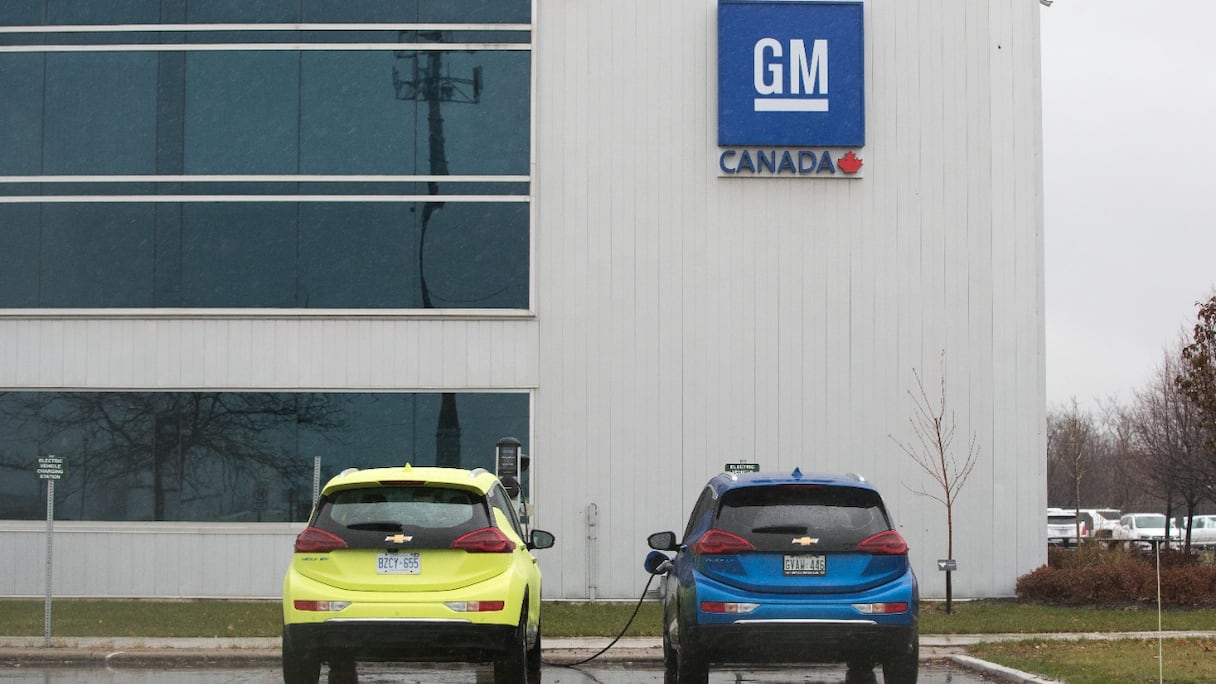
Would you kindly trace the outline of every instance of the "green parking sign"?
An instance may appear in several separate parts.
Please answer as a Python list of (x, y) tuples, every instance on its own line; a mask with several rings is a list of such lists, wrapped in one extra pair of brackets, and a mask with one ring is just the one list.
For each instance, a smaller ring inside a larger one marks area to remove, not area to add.
[(761, 466), (757, 463), (750, 463), (743, 462), (739, 463), (729, 463), (725, 464), (725, 472), (737, 473), (746, 472), (759, 472)]

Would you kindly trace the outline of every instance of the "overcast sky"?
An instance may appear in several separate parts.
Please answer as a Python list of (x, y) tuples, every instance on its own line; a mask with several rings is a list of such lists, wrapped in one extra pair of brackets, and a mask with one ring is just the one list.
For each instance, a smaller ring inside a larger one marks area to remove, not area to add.
[(1055, 0), (1051, 7), (1041, 7), (1045, 207), (1046, 364), (1048, 408), (1065, 405), (1074, 397), (1083, 408), (1096, 408), (1096, 401), (1114, 397), (1127, 404), (1150, 381), (1167, 348), (1174, 349), (1182, 333), (1189, 334), (1196, 320), (1196, 304), (1216, 291), (1216, 0)]

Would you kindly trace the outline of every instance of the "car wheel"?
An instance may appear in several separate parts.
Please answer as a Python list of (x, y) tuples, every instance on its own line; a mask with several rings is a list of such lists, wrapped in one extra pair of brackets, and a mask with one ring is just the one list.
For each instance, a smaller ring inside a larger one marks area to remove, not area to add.
[(527, 664), (528, 676), (532, 682), (540, 682), (541, 678), (542, 660), (542, 632), (541, 625), (538, 621), (535, 643), (527, 652)]
[(328, 684), (357, 684), (358, 680), (357, 670), (354, 662), (350, 660), (336, 660), (329, 663)]
[(671, 645), (669, 635), (664, 628), (662, 646), (663, 644), (664, 684), (677, 684), (677, 665), (676, 654)]
[(676, 659), (677, 663), (676, 676), (678, 684), (708, 684), (708, 664), (696, 649), (687, 644), (682, 644), (680, 648), (676, 650)]
[(520, 621), (508, 650), (494, 662), (494, 681), (498, 684), (520, 684), (527, 681), (528, 659), (526, 640), (527, 602), (525, 597), (524, 607), (521, 613)]
[(918, 676), (919, 656), (919, 646), (918, 641), (914, 641), (911, 649), (907, 652), (887, 657), (883, 663), (883, 675), (885, 684), (916, 684)]
[(846, 681), (850, 683), (857, 682), (875, 682), (874, 671), (874, 661), (867, 659), (855, 659), (847, 662)]
[(320, 661), (316, 655), (295, 646), (290, 639), (288, 630), (284, 629), (282, 636), (282, 646), (281, 657), (283, 680), (285, 684), (318, 684), (320, 675)]

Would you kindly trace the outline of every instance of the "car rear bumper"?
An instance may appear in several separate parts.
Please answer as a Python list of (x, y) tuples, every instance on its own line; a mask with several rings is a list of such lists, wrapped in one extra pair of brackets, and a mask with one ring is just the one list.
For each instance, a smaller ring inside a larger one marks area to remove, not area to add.
[(883, 625), (862, 621), (788, 621), (754, 622), (741, 621), (732, 624), (698, 626), (682, 638), (683, 643), (693, 645), (699, 657), (716, 664), (742, 664), (763, 663), (871, 661), (876, 662), (891, 656), (915, 652), (918, 636), (917, 625)]
[(284, 637), (294, 648), (315, 654), (322, 661), (334, 657), (370, 661), (487, 662), (508, 651), (516, 638), (516, 627), (501, 625), (485, 625), (456, 620), (371, 619), (335, 620), (318, 623), (292, 624), (284, 626)]

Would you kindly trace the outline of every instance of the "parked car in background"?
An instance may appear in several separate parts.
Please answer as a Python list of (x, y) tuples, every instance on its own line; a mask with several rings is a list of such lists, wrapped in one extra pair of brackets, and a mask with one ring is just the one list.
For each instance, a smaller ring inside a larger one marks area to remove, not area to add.
[(880, 663), (887, 684), (914, 684), (918, 675), (918, 589), (905, 541), (893, 525), (877, 488), (855, 475), (805, 475), (796, 468), (790, 473), (722, 473), (709, 481), (694, 505), (681, 541), (674, 532), (658, 532), (647, 537), (651, 550), (644, 565), (650, 573), (662, 576), (660, 590), (663, 606), (663, 647), (666, 682), (706, 684), (711, 664), (846, 662), (851, 674), (873, 678), (872, 668)]
[(1058, 546), (1076, 546), (1078, 542), (1078, 520), (1080, 520), (1080, 533), (1082, 538), (1088, 536), (1088, 528), (1083, 518), (1071, 509), (1055, 508), (1047, 508), (1047, 541), (1049, 545)]
[[(1118, 527), (1114, 532), (1113, 539), (1128, 542), (1139, 542), (1141, 547), (1149, 547), (1147, 540), (1162, 540), (1166, 538), (1167, 519), (1165, 515), (1154, 513), (1133, 513), (1122, 516)], [(1182, 541), (1182, 530), (1175, 526), (1172, 521), (1168, 521), (1169, 536), (1172, 541)]]
[(1078, 514), (1086, 523), (1088, 532), (1086, 536), (1097, 539), (1111, 538), (1120, 521), (1123, 512), (1118, 509), (1108, 508), (1083, 508), (1078, 510)]
[[(1198, 515), (1191, 518), (1191, 546), (1200, 548), (1216, 547), (1216, 515)], [(1186, 519), (1182, 519), (1182, 523), (1179, 529), (1183, 536), (1186, 532)]]

